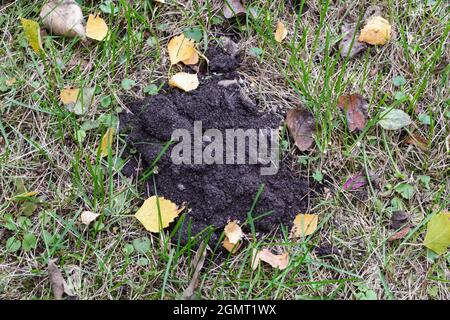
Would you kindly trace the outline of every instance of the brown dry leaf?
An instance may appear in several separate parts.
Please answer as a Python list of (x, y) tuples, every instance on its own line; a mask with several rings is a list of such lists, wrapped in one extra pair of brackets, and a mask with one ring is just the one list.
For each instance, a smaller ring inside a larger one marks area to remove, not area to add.
[(102, 41), (106, 36), (108, 32), (108, 27), (105, 21), (98, 15), (94, 16), (95, 15), (90, 14), (86, 25), (86, 36), (92, 39), (99, 40), (97, 41)]
[(408, 234), (411, 229), (411, 227), (409, 226), (407, 226), (405, 227), (399, 231), (395, 233), (388, 238), (388, 242), (391, 242), (397, 240), (402, 239)]
[(77, 102), (80, 90), (79, 88), (66, 88), (60, 91), (60, 99), (62, 103), (66, 105), (69, 104), (74, 104)]
[(115, 132), (115, 128), (109, 127), (106, 132), (103, 136), (101, 142), (101, 147), (100, 145), (101, 151), (101, 157), (105, 157), (108, 156), (108, 153), (111, 148)]
[(241, 228), (238, 224), (237, 221), (231, 221), (225, 226), (224, 231), (224, 233), (228, 240), (231, 244), (235, 244), (239, 242), (242, 238), (243, 237), (243, 233)]
[(280, 255), (273, 254), (270, 250), (269, 250), (265, 248), (258, 252), (257, 253), (256, 249), (253, 250), (252, 263), (252, 269), (254, 270), (258, 267), (259, 263), (259, 261), (263, 261), (267, 263), (273, 267), (282, 270), (286, 269), (289, 263), (289, 255), (288, 253), (284, 253)]
[(145, 229), (151, 232), (159, 233), (163, 229), (169, 226), (184, 208), (185, 207), (178, 208), (176, 204), (168, 200), (163, 197), (152, 196), (144, 201), (144, 202), (140, 209), (136, 212), (135, 217), (144, 225)]
[(306, 110), (302, 109), (292, 109), (287, 111), (286, 123), (290, 133), (294, 139), (296, 145), (300, 151), (304, 151), (309, 149), (313, 143), (314, 139), (313, 134), (315, 133), (316, 127), (315, 120), (312, 114)]
[(425, 152), (429, 151), (428, 145), (428, 141), (422, 136), (416, 133), (414, 133), (410, 135), (405, 139), (405, 143), (412, 145), (416, 147), (422, 151)]
[(44, 51), (42, 44), (40, 32), (40, 28), (38, 23), (32, 20), (21, 18), (20, 18), (22, 26), (23, 27), (26, 38), (29, 44), (36, 53), (43, 53)]
[(225, 237), (223, 242), (222, 243), (223, 247), (229, 252), (233, 254), (234, 254), (238, 251), (241, 246), (241, 243), (239, 242), (235, 243), (231, 243), (228, 238), (229, 237)]
[(70, 37), (80, 36), (84, 40), (86, 39), (85, 34), (85, 29), (83, 25), (83, 14), (81, 8), (75, 0), (54, 0), (46, 3), (41, 9), (40, 16), (45, 27), (53, 33), (59, 35)]
[(340, 53), (342, 57), (346, 58), (347, 57), (352, 58), (359, 54), (367, 49), (367, 44), (358, 41), (358, 37), (354, 36), (356, 31), (355, 28), (345, 24), (342, 28), (343, 37), (339, 44)]
[(291, 232), (291, 237), (298, 238), (305, 237), (312, 234), (317, 228), (318, 222), (318, 216), (314, 214), (298, 214), (295, 218), (293, 224), (293, 226)]
[(405, 211), (401, 210), (396, 210), (398, 211), (394, 211), (392, 215), (390, 220), (390, 224), (393, 229), (398, 229), (405, 226), (407, 224), (408, 224), (410, 219), (408, 214)]
[(365, 42), (374, 45), (383, 45), (389, 41), (391, 37), (391, 26), (388, 21), (380, 16), (374, 16), (369, 18), (366, 24), (362, 30), (361, 29), (360, 35), (358, 39), (360, 42)]
[(348, 127), (350, 132), (352, 132), (356, 130), (360, 130), (364, 129), (367, 123), (367, 112), (368, 104), (365, 98), (358, 94), (353, 94), (349, 95), (344, 95), (339, 97), (338, 102), (338, 107), (344, 110), (347, 120)]
[(78, 298), (73, 290), (69, 288), (59, 268), (55, 263), (56, 260), (49, 259), (48, 264), (48, 273), (49, 279), (55, 300), (62, 300), (64, 293), (70, 297), (68, 298), (76, 299)]
[(84, 224), (88, 226), (89, 224), (97, 219), (100, 214), (89, 211), (85, 211), (81, 213), (80, 218), (81, 222)]
[(179, 62), (182, 62), (187, 65), (192, 65), (198, 63), (199, 59), (199, 55), (195, 47), (195, 42), (192, 40), (185, 37), (183, 33), (180, 35), (175, 37), (170, 40), (168, 44), (168, 51), (170, 60), (172, 65), (173, 65)]
[(275, 40), (280, 43), (285, 39), (288, 33), (288, 32), (283, 22), (279, 21), (277, 23), (277, 27), (275, 33)]
[(229, 19), (235, 16), (241, 16), (246, 14), (246, 11), (240, 0), (224, 0), (223, 10), (223, 14), (226, 19)]
[(49, 279), (53, 293), (55, 299), (57, 300), (61, 300), (63, 296), (64, 292), (64, 285), (65, 281), (60, 270), (59, 269), (56, 265), (54, 260), (49, 260), (48, 265), (48, 273)]
[(169, 79), (169, 85), (172, 87), (176, 87), (186, 92), (194, 90), (199, 86), (199, 81), (197, 75), (198, 74), (191, 74), (184, 72), (181, 72), (177, 73)]
[(185, 300), (192, 300), (194, 297), (194, 292), (197, 287), (201, 269), (202, 269), (205, 261), (207, 250), (207, 244), (204, 239), (200, 245), (195, 255), (191, 261), (191, 270), (194, 270), (192, 276), (191, 281), (188, 287), (184, 290), (182, 298)]

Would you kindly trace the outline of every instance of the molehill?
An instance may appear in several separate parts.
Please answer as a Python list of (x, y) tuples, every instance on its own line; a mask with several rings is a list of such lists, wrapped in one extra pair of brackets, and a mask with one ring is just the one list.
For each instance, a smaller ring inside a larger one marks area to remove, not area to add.
[[(157, 173), (142, 185), (143, 192), (155, 193), (154, 183), (155, 179), (157, 194), (180, 205), (184, 202), (187, 206), (185, 223), (181, 231), (181, 242), (186, 243), (189, 236), (194, 236), (207, 227), (212, 226), (217, 229), (212, 235), (211, 244), (216, 244), (223, 229), (229, 220), (245, 222), (260, 187), (265, 185), (252, 213), (256, 233), (268, 233), (282, 224), (290, 228), (296, 214), (306, 210), (309, 187), (307, 180), (294, 175), (286, 163), (281, 161), (277, 175), (260, 175), (261, 164), (210, 164), (174, 164), (170, 156), (173, 143), (160, 158), (157, 163)], [(217, 129), (223, 132), (227, 129), (264, 129), (279, 128), (282, 123), (282, 118), (271, 112), (259, 112), (257, 104), (243, 94), (238, 81), (222, 81), (239, 79), (236, 69), (239, 65), (237, 58), (229, 56), (221, 49), (214, 47), (205, 52), (209, 62), (208, 68), (202, 67), (199, 74), (200, 86), (194, 91), (184, 92), (166, 86), (159, 94), (128, 104), (131, 113), (120, 114), (121, 125), (120, 130), (127, 133), (127, 141), (129, 161), (123, 170), (127, 176), (136, 175), (139, 165), (142, 170), (149, 168), (171, 137), (174, 129), (186, 129), (193, 134), (194, 121), (202, 121), (203, 132), (210, 128)], [(190, 231), (187, 230), (188, 220), (190, 220)]]

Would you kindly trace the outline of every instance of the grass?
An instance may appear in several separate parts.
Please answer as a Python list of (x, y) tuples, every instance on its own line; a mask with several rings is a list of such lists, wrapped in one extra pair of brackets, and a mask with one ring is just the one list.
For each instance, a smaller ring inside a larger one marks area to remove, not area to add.
[[(39, 57), (27, 46), (18, 17), (38, 20), (39, 7), (28, 1), (8, 1), (0, 7), (1, 44), (0, 73), (0, 213), (0, 298), (5, 299), (52, 299), (46, 268), (48, 259), (57, 258), (64, 275), (80, 297), (86, 299), (173, 299), (181, 297), (190, 280), (193, 242), (185, 246), (171, 242), (169, 232), (160, 236), (148, 234), (132, 216), (142, 202), (138, 181), (124, 177), (120, 170), (126, 160), (121, 158), (125, 145), (125, 136), (118, 134), (108, 156), (101, 158), (98, 145), (108, 127), (116, 125), (117, 114), (132, 99), (145, 97), (144, 88), (150, 84), (161, 85), (178, 67), (169, 67), (166, 45), (169, 39), (190, 27), (201, 28), (203, 36), (199, 46), (203, 50), (224, 34), (237, 38), (245, 56), (239, 73), (245, 78), (246, 91), (258, 101), (262, 110), (276, 110), (281, 113), (300, 104), (311, 111), (320, 127), (316, 140), (316, 149), (307, 154), (299, 154), (289, 142), (285, 151), (299, 159), (291, 166), (296, 173), (314, 180), (313, 173), (320, 172), (328, 182), (326, 194), (311, 201), (309, 212), (320, 214), (318, 232), (298, 242), (288, 240), (289, 230), (282, 228), (282, 236), (267, 235), (250, 242), (235, 255), (222, 260), (213, 260), (210, 251), (195, 294), (204, 299), (360, 299), (449, 299), (450, 255), (436, 256), (421, 246), (427, 222), (434, 213), (449, 207), (449, 67), (434, 72), (445, 60), (449, 61), (449, 5), (444, 1), (381, 1), (382, 13), (393, 25), (393, 38), (386, 46), (372, 47), (354, 59), (341, 59), (336, 46), (342, 36), (339, 30), (348, 18), (360, 22), (371, 1), (298, 1), (306, 11), (298, 15), (283, 1), (253, 2), (258, 14), (256, 19), (248, 17), (232, 25), (221, 17), (221, 1), (171, 1), (167, 4), (156, 4), (151, 1), (135, 1), (132, 7), (124, 0), (115, 1), (117, 14), (102, 14), (110, 27), (110, 37), (103, 42), (83, 44), (80, 40), (49, 35), (44, 38), (45, 57)], [(358, 92), (370, 100), (370, 120), (365, 131), (349, 134), (343, 113), (336, 106), (339, 95)], [(96, 88), (95, 101), (86, 116), (75, 116), (59, 104), (59, 91), (68, 86)], [(254, 271), (250, 268), (252, 249), (265, 246), (276, 252), (290, 251), (290, 266), (281, 272), (262, 265)], [(388, 244), (390, 215), (399, 208), (410, 213), (414, 227), (405, 239)], [(413, 122), (406, 130), (384, 131), (377, 123), (384, 108), (400, 108), (411, 115)], [(345, 178), (359, 172), (376, 177), (369, 186), (366, 199), (340, 190)], [(278, 18), (284, 22), (290, 34), (282, 45), (274, 42), (273, 33)], [(313, 248), (328, 243), (340, 249), (340, 253), (328, 259), (318, 257)], [(428, 148), (426, 152), (403, 142), (408, 133), (424, 136)], [(12, 237), (23, 242), (35, 236), (36, 246), (26, 250), (21, 248), (13, 252), (6, 242)], [(89, 228), (77, 220), (84, 209), (102, 214)], [(395, 188), (403, 182), (412, 185), (416, 193), (409, 199), (402, 198)], [(99, 2), (81, 1), (84, 15), (100, 11)], [(79, 133), (89, 121), (98, 122), (80, 142)], [(132, 79), (136, 84), (128, 91), (121, 87), (122, 79)], [(407, 82), (399, 88), (392, 83), (396, 76), (403, 76)], [(16, 77), (16, 83), (5, 88), (5, 81)], [(418, 116), (429, 116), (429, 124), (423, 124)], [(428, 176), (431, 180), (425, 185), (419, 176)], [(396, 92), (403, 92), (406, 98), (396, 99)], [(253, 48), (260, 48), (261, 54), (255, 58)]]

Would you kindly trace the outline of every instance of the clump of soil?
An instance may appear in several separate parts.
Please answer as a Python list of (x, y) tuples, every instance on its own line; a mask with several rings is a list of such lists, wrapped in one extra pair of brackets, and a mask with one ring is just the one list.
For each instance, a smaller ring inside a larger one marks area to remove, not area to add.
[[(166, 198), (180, 205), (186, 202), (188, 209), (181, 237), (183, 243), (187, 242), (189, 236), (187, 225), (190, 218), (190, 235), (194, 236), (210, 225), (217, 228), (211, 239), (214, 245), (228, 220), (238, 220), (242, 223), (247, 220), (247, 215), (262, 183), (264, 188), (257, 202), (252, 214), (256, 231), (262, 233), (273, 231), (280, 223), (290, 227), (296, 214), (305, 211), (307, 204), (307, 195), (309, 188), (307, 181), (295, 176), (285, 163), (281, 163), (277, 175), (260, 175), (261, 164), (228, 165), (211, 164), (174, 165), (170, 157), (172, 144), (157, 162), (158, 173), (154, 175), (158, 195)], [(281, 120), (276, 114), (259, 112), (257, 105), (241, 93), (241, 89), (238, 82), (225, 86), (218, 83), (225, 80), (238, 79), (238, 75), (233, 71), (238, 65), (238, 61), (218, 48), (211, 48), (206, 54), (210, 62), (208, 69), (199, 75), (200, 85), (196, 90), (187, 93), (167, 87), (167, 91), (128, 105), (132, 113), (121, 113), (121, 132), (128, 132), (127, 139), (129, 153), (134, 155), (123, 171), (129, 176), (137, 173), (139, 157), (142, 169), (149, 168), (171, 137), (173, 130), (183, 128), (192, 133), (194, 121), (202, 121), (203, 131), (211, 128), (218, 129), (223, 132), (227, 129), (260, 129), (279, 128)], [(145, 190), (154, 195), (153, 178), (149, 178)], [(272, 213), (259, 219), (256, 217), (268, 212)]]

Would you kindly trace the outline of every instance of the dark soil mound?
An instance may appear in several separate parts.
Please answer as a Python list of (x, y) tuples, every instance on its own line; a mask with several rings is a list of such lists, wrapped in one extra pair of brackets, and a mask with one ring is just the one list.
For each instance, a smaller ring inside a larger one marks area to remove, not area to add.
[[(219, 235), (229, 219), (244, 222), (261, 185), (264, 187), (252, 215), (255, 220), (262, 213), (273, 212), (255, 221), (256, 232), (270, 232), (281, 223), (290, 227), (296, 214), (306, 209), (306, 194), (309, 189), (308, 183), (300, 178), (293, 175), (287, 165), (282, 163), (277, 174), (264, 176), (260, 174), (261, 165), (233, 165), (207, 164), (179, 165), (173, 164), (170, 156), (172, 144), (157, 163), (158, 172), (155, 176), (157, 194), (171, 200), (179, 205), (186, 202), (189, 209), (181, 236), (183, 244), (188, 240), (187, 221), (191, 219), (190, 230), (191, 237), (211, 225), (218, 228), (216, 233), (212, 235), (212, 242), (216, 243)], [(129, 106), (133, 114), (121, 114), (121, 131), (128, 131), (127, 141), (130, 153), (136, 155), (124, 169), (126, 175), (136, 174), (137, 164), (136, 158), (140, 156), (142, 168), (149, 168), (171, 136), (173, 130), (183, 128), (193, 132), (193, 123), (198, 120), (202, 121), (203, 131), (212, 128), (222, 131), (230, 128), (253, 129), (278, 128), (281, 122), (279, 117), (271, 113), (261, 113), (253, 102), (242, 94), (238, 83), (224, 86), (217, 83), (225, 79), (236, 79), (237, 75), (231, 71), (237, 67), (237, 61), (218, 49), (213, 49), (206, 53), (210, 61), (208, 73), (199, 76), (200, 88), (188, 93), (168, 88), (166, 93), (162, 93), (134, 103)], [(147, 191), (154, 192), (153, 178), (149, 178)]]

